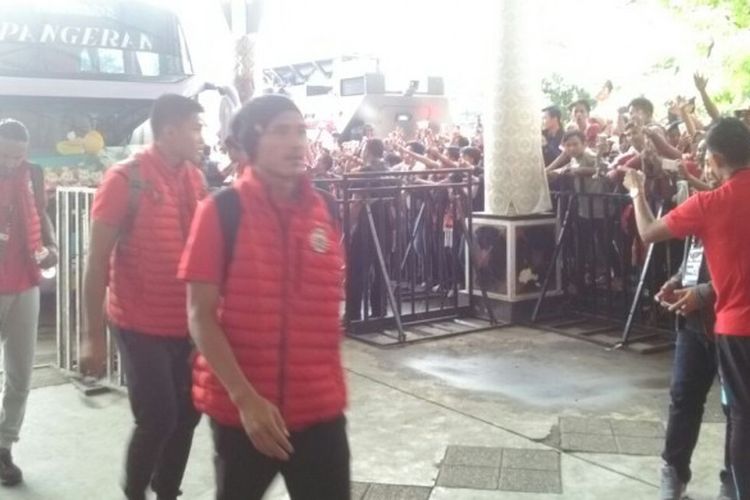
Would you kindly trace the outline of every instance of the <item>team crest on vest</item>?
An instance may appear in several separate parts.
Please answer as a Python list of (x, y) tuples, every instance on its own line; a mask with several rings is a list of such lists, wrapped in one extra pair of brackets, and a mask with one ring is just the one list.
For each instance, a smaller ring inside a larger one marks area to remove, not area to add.
[(329, 249), (330, 245), (328, 237), (325, 228), (318, 226), (312, 230), (309, 237), (309, 241), (312, 249), (317, 253), (326, 253)]

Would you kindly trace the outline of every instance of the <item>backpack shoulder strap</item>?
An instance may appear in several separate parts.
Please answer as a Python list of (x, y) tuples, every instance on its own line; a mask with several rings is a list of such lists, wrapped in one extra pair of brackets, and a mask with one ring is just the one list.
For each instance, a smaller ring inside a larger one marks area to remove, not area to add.
[(128, 206), (126, 216), (120, 230), (120, 234), (124, 235), (130, 232), (134, 223), (139, 207), (141, 194), (144, 186), (139, 163), (137, 159), (133, 159), (123, 165), (121, 171), (128, 181)]
[(228, 273), (229, 268), (233, 258), (235, 246), (242, 210), (239, 192), (231, 186), (218, 191), (213, 195), (218, 215), (224, 246), (224, 266), (223, 275), (225, 280)]

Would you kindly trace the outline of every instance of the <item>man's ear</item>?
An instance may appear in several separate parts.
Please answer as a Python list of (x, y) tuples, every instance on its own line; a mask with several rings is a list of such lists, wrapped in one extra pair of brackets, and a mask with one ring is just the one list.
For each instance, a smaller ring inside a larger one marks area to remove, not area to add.
[(726, 160), (724, 156), (720, 153), (712, 153), (711, 156), (713, 160), (713, 161), (717, 168), (722, 168), (726, 166)]

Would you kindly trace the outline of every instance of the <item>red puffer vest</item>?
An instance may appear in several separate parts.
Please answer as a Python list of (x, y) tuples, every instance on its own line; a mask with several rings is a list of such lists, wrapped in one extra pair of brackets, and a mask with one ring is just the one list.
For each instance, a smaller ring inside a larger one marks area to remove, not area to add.
[[(29, 262), (35, 273), (34, 284), (38, 284), (41, 276), (36, 259), (36, 253), (43, 248), (40, 212), (43, 208), (37, 199), (37, 194), (34, 190), (31, 169), (35, 167), (25, 162), (13, 173), (10, 188), (13, 193), (9, 196), (10, 200), (2, 200), (13, 202), (12, 197), (16, 196), (14, 204), (19, 216), (23, 222), (23, 236), (26, 241), (24, 245)], [(0, 216), (0, 231), (7, 232), (6, 226), (12, 222), (5, 219), (5, 209)]]
[(21, 209), (26, 223), (26, 233), (27, 245), (32, 262), (36, 265), (36, 252), (43, 248), (43, 242), (41, 222), (41, 215), (45, 209), (43, 174), (39, 173), (41, 179), (39, 188), (42, 192), (36, 193), (32, 176), (32, 168), (41, 169), (41, 167), (26, 162), (23, 167), (23, 179), (19, 188), (19, 193), (23, 193)]
[[(340, 352), (342, 333), (339, 318), (339, 309), (343, 294), (344, 262), (339, 233), (334, 227), (325, 202), (305, 181), (301, 203), (280, 209), (271, 202), (263, 185), (249, 172), (234, 188), (239, 189), (243, 211), (232, 260), (224, 286), (222, 305), (219, 314), (220, 323), (238, 362), (248, 380), (259, 393), (278, 407), (288, 427), (296, 431), (338, 417), (346, 407), (346, 391)], [(241, 422), (236, 408), (203, 357), (199, 355), (194, 366), (193, 396), (197, 408), (225, 425), (240, 427)]]
[[(113, 254), (109, 287), (108, 315), (110, 320), (120, 328), (158, 336), (188, 337), (185, 284), (176, 278), (177, 269), (198, 200), (206, 194), (202, 174), (194, 165), (185, 165), (177, 169), (168, 167), (157, 150), (153, 147), (136, 156), (142, 187), (137, 210), (129, 228), (125, 228)], [(115, 167), (122, 176), (129, 177), (128, 167), (123, 165)]]

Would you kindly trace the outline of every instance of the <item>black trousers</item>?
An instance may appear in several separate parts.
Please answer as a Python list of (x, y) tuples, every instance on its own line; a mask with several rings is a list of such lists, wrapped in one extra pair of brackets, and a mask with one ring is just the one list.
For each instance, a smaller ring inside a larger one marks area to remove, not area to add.
[[(675, 351), (670, 392), (671, 398), (664, 451), (662, 457), (667, 464), (674, 467), (681, 481), (687, 484), (691, 478), (690, 462), (699, 436), (707, 396), (716, 378), (718, 361), (715, 342), (707, 338), (703, 333), (686, 328), (678, 333)], [(731, 434), (731, 427), (728, 421), (725, 446), (725, 467), (720, 476), (722, 483), (730, 482), (729, 463), (729, 441)], [(724, 407), (724, 411), (728, 416), (728, 408)]]
[[(366, 214), (361, 214), (356, 228), (352, 233), (348, 252), (347, 275), (346, 308), (347, 317), (352, 320), (360, 320), (364, 310), (365, 318), (385, 316), (386, 310), (384, 306), (385, 284), (379, 264), (377, 252), (374, 241)], [(384, 227), (383, 207), (376, 202), (373, 208), (373, 217), (382, 251), (386, 262), (390, 259), (390, 242)]]
[(129, 399), (135, 422), (135, 426), (127, 450), (123, 491), (129, 500), (142, 500), (146, 498), (146, 490), (150, 484), (160, 500), (172, 500), (181, 494), (179, 488), (182, 481), (192, 443), (194, 430), (201, 417), (192, 404), (190, 355), (193, 348), (187, 339), (174, 339), (115, 329), (117, 339), (127, 383)]
[(736, 336), (720, 335), (717, 339), (717, 345), (719, 357), (719, 366), (729, 401), (732, 432), (730, 443), (731, 466), (737, 492), (737, 500), (750, 500), (750, 336)]
[(319, 424), (300, 432), (293, 432), (290, 439), (294, 452), (289, 461), (283, 462), (268, 457), (257, 451), (243, 429), (221, 425), (211, 420), (215, 449), (215, 465), (217, 485), (217, 500), (261, 500), (276, 475), (280, 472), (284, 479), (287, 489), (292, 500), (350, 500), (350, 456), (346, 430), (346, 419), (342, 416), (333, 421)]

